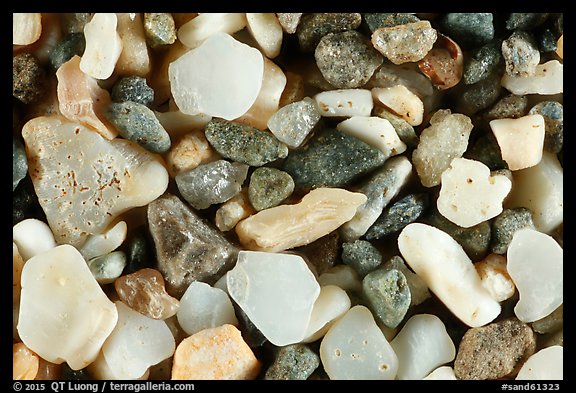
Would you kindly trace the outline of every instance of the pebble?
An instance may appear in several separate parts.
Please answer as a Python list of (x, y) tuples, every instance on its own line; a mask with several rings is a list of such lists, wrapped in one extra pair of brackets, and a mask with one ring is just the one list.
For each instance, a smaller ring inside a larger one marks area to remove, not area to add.
[(384, 27), (391, 27), (399, 25), (403, 25), (409, 23), (414, 23), (420, 21), (420, 20), (416, 15), (408, 13), (363, 13), (363, 20), (366, 24), (372, 33), (379, 28)]
[(536, 346), (536, 336), (528, 325), (513, 317), (481, 327), (475, 327), (466, 331), (460, 343), (454, 364), (454, 371), (457, 379), (474, 380), (497, 379), (513, 375), (524, 361), (534, 353)]
[(313, 138), (306, 144), (306, 149), (292, 151), (285, 160), (282, 169), (290, 174), (294, 181), (296, 189), (300, 189), (324, 187), (341, 187), (349, 184), (361, 176), (383, 165), (387, 158), (385, 154), (357, 138), (333, 129), (327, 128), (314, 134)]
[(549, 15), (548, 13), (510, 13), (506, 21), (506, 30), (531, 30), (539, 26), (545, 22)]
[(46, 72), (36, 56), (31, 53), (21, 53), (13, 56), (13, 96), (21, 102), (25, 104), (30, 104), (38, 102), (45, 94), (47, 90), (46, 76)]
[(376, 169), (367, 180), (363, 181), (356, 190), (356, 191), (366, 195), (367, 200), (363, 205), (359, 206), (353, 218), (347, 222), (340, 228), (340, 232), (344, 241), (352, 241), (357, 239), (366, 233), (382, 213), (383, 210), (408, 182), (412, 173), (412, 165), (406, 156), (399, 156), (388, 159), (381, 168)]
[(379, 321), (389, 328), (396, 328), (403, 320), (411, 304), (411, 293), (406, 278), (402, 272), (393, 268), (391, 269), (379, 268), (372, 271), (365, 276), (362, 281), (362, 292), (366, 302), (375, 317)]
[(306, 337), (307, 330), (314, 304), (320, 293), (320, 287), (315, 277), (306, 264), (302, 257), (295, 255), (256, 251), (240, 251), (235, 267), (227, 273), (227, 286), (230, 296), (244, 311), (252, 322), (273, 345), (282, 346), (297, 343)]
[(486, 44), (494, 38), (495, 32), (493, 13), (448, 13), (443, 16), (439, 22), (447, 35), (456, 41), (463, 49), (468, 49)]
[(507, 164), (502, 159), (500, 149), (493, 133), (484, 133), (472, 142), (471, 143), (464, 155), (465, 158), (472, 159), (483, 163), (490, 168), (490, 171), (503, 170), (507, 168)]
[(80, 62), (80, 69), (86, 74), (96, 79), (102, 80), (107, 79), (111, 76), (122, 51), (122, 41), (117, 31), (117, 16), (113, 13), (95, 13), (89, 22), (84, 26), (84, 33), (86, 44), (85, 49)]
[(22, 342), (13, 343), (13, 380), (34, 380), (38, 374), (40, 361), (38, 356), (32, 351)]
[(291, 195), (294, 189), (294, 182), (291, 176), (285, 172), (275, 168), (263, 167), (259, 167), (251, 174), (248, 190), (248, 194), (250, 202), (255, 209), (259, 211), (280, 205), (286, 199)]
[(563, 146), (563, 105), (556, 101), (542, 101), (535, 105), (529, 110), (528, 115), (534, 115), (538, 114), (543, 116), (545, 125), (544, 150), (557, 154), (562, 150)]
[(522, 207), (517, 207), (515, 208), (505, 209), (492, 221), (492, 229), (490, 249), (492, 253), (501, 254), (499, 255), (506, 254), (509, 245), (516, 231), (523, 228), (527, 228), (536, 229), (532, 217), (532, 213), (528, 208)]
[[(118, 138), (109, 141), (87, 128), (58, 116), (32, 118), (24, 127), (22, 133), (30, 155), (38, 158), (29, 163), (29, 169), (39, 201), (45, 213), (57, 243), (66, 243), (79, 246), (84, 242), (88, 235), (102, 233), (114, 220), (117, 216), (135, 207), (144, 206), (165, 192), (168, 184), (168, 174), (159, 157), (150, 153), (132, 142)], [(90, 145), (89, 151), (80, 147)]]
[(248, 249), (272, 252), (277, 252), (300, 246), (306, 245), (332, 232), (354, 216), (356, 209), (366, 201), (366, 197), (362, 194), (339, 188), (318, 188), (311, 191), (303, 197), (299, 203), (292, 205), (282, 205), (261, 211), (251, 216), (237, 224), (236, 231), (241, 244)]
[(106, 231), (100, 234), (88, 236), (85, 243), (78, 249), (86, 260), (89, 260), (96, 257), (107, 254), (117, 249), (125, 241), (127, 234), (127, 225), (125, 221), (119, 221)]
[(175, 350), (171, 376), (172, 380), (252, 380), (258, 376), (262, 365), (242, 337), (240, 330), (233, 326), (228, 324), (217, 327), (203, 330), (184, 339)]
[(89, 22), (93, 15), (93, 13), (64, 13), (60, 15), (60, 21), (63, 32), (68, 33), (82, 33), (86, 24)]
[(154, 90), (149, 87), (145, 78), (137, 75), (132, 75), (119, 78), (112, 87), (111, 93), (111, 97), (114, 102), (121, 102), (130, 101), (150, 107), (151, 107), (154, 101)]
[(121, 301), (127, 305), (132, 309), (149, 318), (160, 320), (164, 320), (171, 317), (177, 313), (180, 305), (178, 300), (166, 293), (164, 279), (158, 270), (149, 268), (145, 268), (135, 272), (121, 276), (114, 281), (114, 286)]
[(187, 335), (193, 335), (205, 329), (220, 327), (226, 324), (238, 326), (238, 321), (236, 317), (233, 305), (227, 293), (220, 289), (200, 281), (193, 281), (188, 287), (183, 295), (180, 299), (180, 305), (176, 314), (179, 325), (185, 331)]
[(209, 208), (211, 205), (225, 202), (239, 193), (243, 183), (247, 176), (248, 166), (237, 162), (231, 162), (224, 160), (217, 160), (180, 173), (175, 177), (176, 185), (182, 196), (192, 207), (199, 210)]
[(309, 13), (301, 16), (296, 32), (301, 52), (307, 53), (313, 52), (320, 41), (324, 36), (330, 33), (336, 33), (356, 29), (361, 25), (362, 18), (360, 13)]
[(563, 347), (558, 345), (548, 347), (544, 348), (531, 355), (525, 362), (520, 369), (515, 379), (518, 380), (563, 380), (563, 371), (564, 367), (563, 354)]
[(342, 264), (338, 264), (328, 269), (318, 277), (318, 283), (323, 287), (333, 285), (345, 290), (349, 294), (353, 294), (360, 293), (362, 288), (361, 279), (356, 271), (350, 266)]
[(42, 31), (42, 13), (13, 13), (13, 45), (29, 45), (35, 42), (40, 38)]
[(13, 168), (13, 192), (20, 182), (28, 173), (28, 165), (27, 158), (24, 145), (20, 140), (13, 136), (13, 162), (12, 160)]
[(97, 80), (86, 74), (80, 68), (81, 58), (76, 55), (60, 67), (56, 72), (58, 82), (57, 89), (57, 94), (60, 113), (70, 121), (78, 122), (96, 131), (103, 137), (109, 140), (113, 139), (118, 135), (118, 131), (109, 121), (105, 113), (111, 102), (110, 94), (107, 90), (102, 88), (98, 85)]
[(86, 44), (84, 35), (81, 33), (71, 33), (64, 36), (55, 46), (49, 55), (50, 64), (53, 70), (55, 71), (59, 69), (61, 65), (67, 62), (75, 56), (81, 57), (85, 50)]
[(428, 52), (432, 49), (434, 43), (437, 39), (437, 32), (426, 19), (421, 21), (409, 23), (388, 27), (380, 27), (373, 32), (371, 38), (372, 43), (375, 49), (381, 53), (394, 64), (401, 64), (409, 62), (417, 62), (423, 59)]
[[(133, 370), (111, 366), (108, 362), (102, 351), (101, 351), (95, 361), (90, 364), (85, 370), (84, 368), (85, 375), (77, 376), (81, 381), (84, 376), (88, 379), (107, 380), (147, 380), (150, 376), (150, 371), (148, 368), (141, 376), (135, 377), (132, 376)], [(123, 371), (131, 373), (127, 376)]]
[(497, 302), (502, 302), (512, 297), (515, 293), (515, 285), (507, 271), (507, 262), (505, 257), (497, 254), (490, 254), (483, 259), (475, 263), (474, 265), (483, 285)]
[(349, 310), (351, 306), (351, 300), (345, 290), (335, 285), (326, 285), (320, 287), (320, 293), (314, 304), (308, 326), (306, 331), (305, 338), (300, 342), (307, 343), (316, 341), (322, 338), (333, 324), (337, 320)]
[(378, 117), (353, 116), (337, 124), (336, 129), (351, 136), (355, 137), (380, 150), (389, 157), (403, 153), (407, 148), (406, 144), (402, 141), (396, 132), (392, 124), (389, 120)]
[(369, 82), (366, 84), (365, 88), (374, 88), (393, 87), (399, 85), (403, 85), (420, 97), (431, 97), (434, 93), (435, 89), (430, 79), (422, 73), (416, 63), (406, 63), (398, 65), (388, 62), (384, 62), (373, 75)]
[(113, 251), (113, 252), (95, 257), (87, 261), (88, 266), (97, 282), (101, 285), (110, 284), (114, 282), (117, 278), (121, 276), (126, 266), (126, 254), (122, 251)]
[(558, 47), (558, 43), (556, 35), (552, 31), (552, 30), (547, 28), (542, 31), (538, 33), (536, 37), (538, 48), (541, 53), (552, 53), (556, 51)]
[(532, 213), (532, 218), (535, 226), (538, 231), (549, 234), (563, 222), (563, 169), (556, 155), (548, 152), (544, 152), (540, 163), (532, 167), (522, 170), (514, 172), (514, 186), (506, 202), (505, 206), (509, 208), (520, 207), (528, 208)]
[(391, 123), (401, 141), (405, 144), (410, 148), (414, 148), (418, 145), (419, 138), (414, 129), (408, 122), (399, 116), (391, 112), (387, 109), (380, 106), (375, 106), (373, 112), (374, 115), (387, 120)]
[(126, 266), (124, 272), (126, 274), (133, 273), (143, 268), (152, 267), (156, 262), (152, 242), (148, 229), (146, 224), (142, 224), (132, 229), (129, 233), (124, 244), (124, 248), (126, 255)]
[(509, 118), (516, 119), (524, 116), (528, 114), (528, 98), (525, 94), (520, 96), (513, 94), (508, 94), (499, 100), (488, 110), (482, 116), (488, 121), (499, 119)]
[(462, 80), (464, 57), (461, 49), (456, 42), (443, 34), (437, 33), (437, 39), (432, 48), (423, 59), (418, 62), (418, 67), (432, 82), (438, 90), (444, 90), (449, 89), (457, 85)]
[[(235, 119), (246, 113), (255, 102), (262, 86), (264, 67), (264, 58), (259, 50), (238, 41), (226, 33), (215, 33), (209, 37), (199, 46), (183, 54), (169, 64), (168, 70), (171, 92), (175, 102), (181, 112), (191, 115), (204, 114), (229, 120)], [(189, 69), (194, 69), (195, 73), (190, 73)]]
[(307, 261), (313, 268), (317, 275), (320, 275), (336, 265), (339, 260), (340, 248), (340, 235), (338, 231), (334, 231), (304, 246), (297, 247), (294, 251), (304, 256)]
[(530, 228), (523, 228), (515, 232), (507, 251), (507, 269), (519, 292), (519, 299), (514, 308), (515, 315), (523, 322), (533, 322), (547, 316), (563, 303), (563, 248), (550, 236)]
[(26, 261), (37, 255), (52, 249), (57, 245), (50, 227), (43, 221), (35, 218), (34, 218), (27, 218), (13, 226), (13, 241), (18, 248), (19, 253), (23, 260)]
[(497, 71), (478, 82), (471, 85), (464, 85), (459, 97), (459, 101), (456, 105), (456, 110), (461, 112), (470, 116), (491, 107), (502, 95), (502, 85), (500, 75)]
[(148, 44), (151, 48), (155, 48), (172, 44), (176, 41), (177, 36), (175, 23), (171, 13), (144, 13), (143, 23), (146, 40)]
[(206, 125), (205, 134), (206, 138), (210, 144), (220, 155), (231, 160), (251, 166), (258, 167), (282, 158), (288, 157), (288, 147), (283, 143), (278, 140), (270, 133), (266, 131), (262, 131), (254, 127), (227, 120), (214, 118)]
[(307, 380), (310, 376), (320, 365), (320, 358), (317, 353), (312, 350), (309, 346), (302, 344), (291, 344), (277, 349), (274, 355), (274, 359), (272, 363), (265, 372), (264, 379), (267, 380)]
[(371, 91), (374, 98), (376, 100), (397, 115), (408, 122), (412, 126), (417, 126), (422, 124), (424, 112), (424, 104), (420, 98), (406, 87), (402, 85), (397, 85), (392, 87), (374, 88)]
[(557, 48), (555, 52), (562, 60), (563, 58), (563, 35), (562, 35), (558, 38), (557, 43)]
[(395, 269), (402, 273), (406, 279), (407, 284), (410, 290), (411, 306), (415, 306), (420, 304), (431, 297), (430, 293), (426, 284), (420, 277), (407, 267), (401, 256), (395, 255), (383, 264), (382, 268), (386, 270)]
[(419, 194), (409, 194), (397, 201), (383, 212), (365, 234), (365, 239), (370, 240), (379, 239), (400, 231), (404, 227), (420, 218), (426, 211), (429, 205), (429, 199), (428, 194), (421, 193)]
[(544, 116), (537, 114), (532, 115), (528, 115), (515, 119), (497, 119), (490, 121), (490, 127), (496, 138), (501, 151), (502, 158), (507, 164), (509, 169), (512, 171), (528, 168), (538, 164), (542, 158), (545, 134), (545, 127)]
[(120, 76), (139, 76), (144, 78), (148, 76), (151, 70), (151, 60), (149, 50), (147, 43), (142, 14), (138, 13), (117, 13), (117, 30), (122, 42), (122, 51), (115, 67), (115, 73)]
[(313, 97), (320, 111), (321, 116), (326, 117), (341, 117), (364, 116), (370, 116), (372, 109), (374, 105), (371, 92), (366, 89), (336, 89), (338, 90), (323, 91), (318, 93)]
[(278, 20), (276, 14), (272, 13), (246, 13), (247, 29), (255, 40), (265, 56), (270, 59), (277, 57), (280, 53), (282, 44), (283, 34), (282, 26)]
[(13, 242), (13, 276), (12, 274), (13, 282), (13, 318), (12, 322), (13, 328), (13, 336), (14, 340), (20, 341), (18, 334), (17, 327), (19, 311), (20, 304), (21, 288), (21, 276), (22, 270), (24, 266), (24, 261), (19, 252), (17, 246), (15, 242)]
[(457, 380), (453, 368), (449, 366), (442, 366), (437, 368), (431, 372), (425, 377), (424, 376), (423, 380)]
[(30, 176), (26, 176), (21, 180), (19, 184), (13, 192), (13, 225), (15, 225), (23, 220), (27, 218), (37, 218), (46, 221), (46, 216), (40, 205)]
[(314, 128), (319, 121), (321, 116), (315, 100), (306, 97), (301, 100), (293, 102), (282, 107), (275, 112), (267, 121), (267, 127), (274, 136), (281, 142), (285, 144), (290, 148), (294, 149), (299, 147)]
[(398, 368), (396, 379), (401, 380), (421, 380), (438, 367), (453, 361), (456, 355), (456, 349), (451, 337), (450, 337), (442, 320), (435, 315), (429, 314), (416, 314), (410, 318), (390, 343), (398, 358)]
[(352, 267), (362, 278), (382, 264), (382, 254), (373, 244), (366, 240), (359, 239), (351, 242), (342, 242), (342, 248), (341, 259), (343, 263)]
[(510, 92), (517, 95), (531, 94), (548, 95), (563, 93), (563, 64), (556, 60), (550, 60), (542, 64), (536, 66), (535, 74), (531, 76), (512, 76), (505, 73), (501, 79), (501, 85)]
[(289, 34), (293, 34), (295, 33), (303, 13), (276, 13), (279, 22), (285, 32)]
[(201, 45), (208, 38), (220, 32), (226, 33), (231, 35), (245, 28), (247, 24), (246, 13), (203, 13), (196, 16), (189, 21), (181, 25), (177, 34), (179, 41), (187, 47), (193, 49)]
[(465, 59), (462, 79), (465, 84), (471, 85), (485, 79), (497, 71), (502, 64), (503, 60), (501, 46), (498, 41), (494, 42), (491, 42), (472, 50), (470, 54)]
[[(402, 256), (407, 263), (425, 282), (428, 287), (451, 312), (464, 323), (472, 327), (482, 326), (494, 320), (501, 312), (500, 304), (494, 300), (483, 286), (472, 262), (458, 243), (446, 233), (434, 227), (421, 223), (411, 223), (403, 229), (398, 238), (398, 246)], [(444, 267), (440, 271), (437, 264), (439, 264)]]
[(449, 168), (450, 164), (454, 158), (462, 157), (467, 148), (469, 139), (473, 126), (471, 119), (467, 116), (459, 113), (452, 113), (450, 109), (440, 109), (433, 114), (430, 120), (430, 126), (424, 129), (419, 136), (419, 142), (417, 147), (412, 154), (412, 162), (423, 186), (428, 187), (433, 187), (441, 184), (441, 176), (444, 171)]
[(299, 73), (294, 72), (290, 71), (285, 71), (286, 81), (286, 85), (281, 95), (279, 103), (279, 108), (281, 108), (295, 102), (303, 100), (305, 97), (304, 84), (304, 80), (303, 76)]
[(233, 266), (238, 250), (234, 245), (227, 240), (221, 232), (200, 217), (186, 204), (175, 195), (167, 193), (148, 204), (147, 215), (149, 228), (156, 252), (157, 268), (165, 279), (167, 292), (173, 297), (180, 298), (193, 280), (202, 281), (212, 285), (222, 274)]
[(334, 323), (323, 338), (320, 345), (320, 358), (325, 371), (331, 380), (393, 380), (398, 370), (399, 361), (395, 352), (376, 323), (369, 309), (361, 305), (356, 305)]
[(563, 305), (561, 305), (545, 317), (533, 322), (530, 324), (532, 328), (536, 333), (543, 334), (553, 333), (562, 330), (563, 326)]
[(324, 35), (316, 47), (314, 55), (318, 68), (324, 77), (330, 84), (339, 89), (359, 88), (366, 84), (376, 70), (383, 63), (383, 57), (372, 45), (369, 39), (359, 32), (354, 30), (343, 31), (345, 32), (331, 33)]
[[(172, 143), (170, 149), (165, 156), (166, 163), (171, 177), (174, 177), (183, 172), (191, 170), (202, 164), (206, 164), (220, 158), (219, 154), (214, 150), (207, 140), (203, 131), (199, 130), (195, 130), (184, 135)], [(168, 131), (170, 135), (174, 134), (170, 131)]]
[[(22, 287), (18, 325), (18, 334), (26, 346), (45, 360), (55, 363), (67, 362), (72, 369), (77, 370), (85, 367), (94, 361), (104, 342), (116, 325), (118, 314), (114, 305), (108, 298), (94, 278), (81, 254), (72, 245), (64, 244), (38, 254), (27, 261), (22, 272), (21, 283)], [(44, 327), (39, 331), (38, 326)]]
[(505, 64), (505, 71), (507, 75), (518, 77), (525, 77), (534, 76), (536, 72), (536, 67), (540, 62), (540, 52), (536, 43), (532, 35), (525, 31), (514, 31), (511, 36), (502, 42), (502, 54)]

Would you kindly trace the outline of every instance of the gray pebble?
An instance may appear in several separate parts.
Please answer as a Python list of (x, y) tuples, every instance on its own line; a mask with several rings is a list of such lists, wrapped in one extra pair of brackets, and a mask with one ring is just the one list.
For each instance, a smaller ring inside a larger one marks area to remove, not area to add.
[(339, 243), (340, 239), (339, 231), (334, 231), (322, 237), (307, 245), (296, 248), (295, 251), (304, 255), (318, 276), (322, 274), (335, 265), (339, 257), (340, 245)]
[(153, 104), (154, 98), (154, 90), (148, 86), (146, 79), (136, 75), (119, 78), (111, 89), (111, 97), (114, 102), (119, 102), (132, 101), (149, 107)]
[(546, 334), (555, 332), (563, 328), (563, 305), (561, 305), (548, 315), (530, 324), (533, 330), (537, 333), (542, 334)]
[(380, 106), (378, 106), (373, 109), (373, 115), (386, 119), (391, 123), (399, 137), (408, 147), (413, 148), (417, 147), (419, 140), (419, 138), (415, 131), (413, 126), (409, 124), (406, 120), (397, 115), (392, 113), (385, 108)]
[(506, 29), (511, 30), (530, 30), (544, 23), (550, 14), (547, 13), (510, 13), (510, 14), (506, 21)]
[(517, 118), (525, 116), (528, 110), (528, 97), (524, 95), (519, 96), (511, 93), (501, 98), (488, 110), (482, 115), (487, 122), (495, 119), (512, 118)]
[(409, 194), (394, 203), (382, 213), (372, 226), (368, 230), (365, 235), (367, 240), (373, 240), (381, 238), (399, 231), (409, 224), (415, 221), (423, 215), (429, 205), (428, 194), (422, 193), (418, 194)]
[(83, 33), (70, 33), (62, 38), (51, 50), (49, 56), (50, 64), (53, 70), (57, 70), (62, 65), (76, 55), (81, 57), (85, 50), (85, 38)]
[(369, 29), (372, 33), (379, 28), (384, 27), (391, 27), (404, 24), (417, 22), (421, 20), (416, 15), (407, 13), (366, 13), (362, 15), (364, 21), (367, 25)]
[(536, 42), (530, 33), (518, 30), (513, 32), (511, 36), (502, 42), (502, 53), (505, 63), (505, 70), (507, 75), (518, 77), (534, 76), (536, 72), (536, 67), (540, 62), (540, 52)]
[(292, 194), (294, 187), (294, 182), (291, 176), (287, 173), (279, 169), (266, 167), (259, 167), (251, 174), (248, 190), (248, 194), (250, 202), (254, 208), (258, 211), (273, 207), (278, 205)]
[(544, 150), (557, 154), (562, 150), (563, 146), (563, 105), (556, 101), (542, 101), (531, 108), (528, 114), (530, 115), (539, 114), (544, 117), (545, 125), (545, 129)]
[(484, 133), (471, 143), (464, 155), (465, 158), (476, 160), (481, 162), (488, 166), (491, 171), (508, 168), (507, 163), (502, 158), (500, 148), (494, 134), (490, 132), (491, 133)]
[(469, 55), (464, 57), (464, 66), (462, 80), (465, 84), (470, 85), (478, 82), (486, 78), (501, 66), (503, 60), (501, 50), (501, 43), (493, 41), (472, 51)]
[(445, 30), (444, 34), (448, 36), (458, 43), (464, 49), (480, 46), (485, 44), (492, 40), (495, 32), (492, 13), (447, 13), (440, 22)]
[(490, 247), (492, 252), (498, 254), (505, 254), (512, 239), (515, 232), (520, 229), (527, 228), (536, 229), (534, 225), (531, 212), (528, 208), (518, 207), (519, 208), (504, 209), (503, 212), (494, 218), (492, 226), (491, 243)]
[(26, 154), (24, 145), (17, 139), (13, 136), (13, 192), (20, 182), (27, 174), (28, 170), (28, 166)]
[(13, 56), (13, 96), (25, 104), (29, 104), (37, 102), (43, 97), (47, 89), (47, 74), (37, 57), (30, 53), (21, 53)]
[(553, 52), (557, 50), (557, 43), (558, 37), (553, 33), (551, 29), (545, 29), (537, 35), (537, 39), (538, 47), (541, 53), (546, 53)]
[(383, 264), (382, 268), (386, 270), (395, 269), (403, 273), (406, 278), (408, 286), (410, 290), (411, 298), (411, 306), (419, 305), (431, 297), (428, 287), (421, 277), (408, 268), (403, 258), (399, 255), (395, 255)]
[(123, 245), (126, 255), (126, 265), (124, 274), (128, 274), (133, 273), (144, 268), (152, 268), (156, 262), (154, 254), (149, 231), (147, 226), (143, 224), (131, 230), (128, 234), (128, 236)]
[(386, 269), (380, 268), (369, 273), (362, 279), (362, 290), (368, 306), (371, 310), (376, 318), (386, 326), (390, 328), (396, 328), (403, 320), (411, 304), (411, 296), (409, 287), (406, 278), (402, 272), (396, 269)]
[(172, 44), (176, 41), (177, 36), (177, 32), (174, 19), (170, 13), (144, 13), (144, 30), (147, 43), (153, 48), (160, 46)]
[(296, 33), (299, 42), (300, 48), (303, 52), (313, 52), (322, 37), (329, 33), (333, 33), (356, 29), (361, 23), (362, 19), (360, 13), (312, 13), (304, 14), (301, 18)]
[(346, 242), (342, 243), (342, 253), (341, 258), (343, 263), (352, 267), (362, 277), (377, 268), (382, 262), (382, 255), (378, 249), (367, 240), (357, 240), (352, 242)]
[(305, 380), (320, 366), (320, 358), (310, 347), (304, 344), (292, 344), (281, 347), (277, 349), (272, 363), (266, 371), (264, 378), (266, 380)]
[(64, 33), (70, 34), (79, 33), (83, 33), (85, 25), (92, 19), (93, 13), (61, 13), (60, 16), (61, 28)]
[(500, 82), (501, 78), (498, 72), (494, 72), (494, 73), (478, 82), (471, 85), (464, 85), (462, 91), (459, 96), (460, 97), (460, 101), (456, 103), (457, 109), (456, 111), (470, 116), (480, 111), (488, 108), (496, 102), (500, 96), (502, 91), (502, 87)]

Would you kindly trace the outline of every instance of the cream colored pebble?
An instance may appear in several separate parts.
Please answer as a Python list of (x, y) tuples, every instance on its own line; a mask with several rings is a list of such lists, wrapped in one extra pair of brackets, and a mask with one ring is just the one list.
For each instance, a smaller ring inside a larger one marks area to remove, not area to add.
[(242, 191), (229, 200), (222, 204), (215, 214), (215, 224), (217, 228), (224, 232), (231, 230), (235, 227), (237, 223), (255, 213), (256, 212), (249, 200), (246, 189), (243, 189)]
[(197, 167), (198, 166), (216, 160), (221, 156), (213, 149), (206, 139), (202, 131), (195, 131), (185, 135), (172, 146), (166, 156), (167, 167), (172, 178), (180, 173)]
[(415, 126), (422, 124), (424, 112), (424, 105), (422, 100), (415, 94), (403, 85), (397, 85), (392, 87), (375, 88), (371, 89), (373, 97), (388, 108), (393, 112), (408, 122), (410, 125)]
[(119, 36), (122, 41), (122, 51), (116, 65), (115, 69), (118, 75), (128, 76), (134, 75), (146, 77), (150, 71), (151, 67), (150, 57), (146, 41), (142, 17), (140, 13), (116, 13), (118, 22), (117, 29)]
[(354, 116), (337, 124), (336, 129), (349, 135), (353, 136), (382, 151), (388, 157), (394, 156), (402, 153), (406, 150), (407, 146), (399, 137), (391, 123), (386, 119), (375, 117)]
[(96, 79), (104, 80), (111, 76), (122, 51), (122, 41), (117, 31), (117, 16), (113, 13), (95, 13), (90, 22), (87, 23), (84, 29), (84, 34), (86, 42), (86, 46), (80, 62), (80, 69), (85, 73)]
[(189, 48), (197, 48), (205, 39), (218, 32), (222, 32), (232, 34), (246, 27), (247, 22), (245, 13), (204, 13), (199, 15), (182, 25), (178, 30), (177, 35), (180, 42)]
[(547, 62), (536, 66), (536, 75), (528, 77), (511, 76), (506, 73), (502, 76), (501, 85), (515, 95), (535, 94), (544, 95), (550, 95), (563, 93), (563, 64), (556, 60), (551, 60)]
[(13, 344), (13, 380), (34, 380), (39, 370), (39, 365), (40, 361), (38, 356), (28, 348), (25, 344), (20, 342)]
[(313, 97), (316, 101), (321, 115), (325, 117), (341, 117), (364, 116), (370, 116), (373, 106), (373, 99), (370, 91), (365, 89), (338, 89), (340, 90), (323, 91), (317, 94)]
[(13, 228), (13, 241), (18, 248), (18, 251), (24, 261), (26, 261), (34, 256), (56, 247), (56, 242), (53, 234), (49, 226), (43, 221), (33, 218), (28, 218), (17, 223)]
[(40, 38), (42, 31), (42, 13), (13, 13), (13, 45), (28, 45), (34, 43)]
[(282, 27), (275, 13), (246, 13), (247, 27), (249, 31), (260, 47), (265, 56), (272, 59), (279, 55), (282, 43), (283, 33)]
[(85, 243), (81, 246), (79, 250), (85, 259), (87, 261), (91, 259), (111, 252), (115, 250), (123, 243), (126, 238), (128, 229), (126, 221), (118, 221), (105, 232), (98, 234), (93, 234), (88, 236)]
[(511, 298), (515, 292), (515, 285), (508, 273), (506, 268), (507, 264), (506, 258), (504, 256), (496, 254), (490, 254), (480, 261), (476, 262), (474, 265), (483, 285), (497, 302), (501, 302)]

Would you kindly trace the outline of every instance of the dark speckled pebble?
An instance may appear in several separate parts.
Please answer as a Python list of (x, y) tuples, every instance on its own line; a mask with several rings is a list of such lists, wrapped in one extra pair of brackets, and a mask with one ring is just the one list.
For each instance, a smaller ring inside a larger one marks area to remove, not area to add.
[(131, 101), (150, 107), (154, 100), (154, 90), (150, 87), (148, 85), (145, 78), (138, 76), (129, 76), (125, 77), (119, 78), (112, 88), (111, 97), (114, 102), (120, 102)]
[(264, 378), (266, 380), (306, 380), (320, 364), (320, 357), (310, 347), (304, 344), (292, 344), (281, 347), (276, 350), (274, 361), (266, 371)]
[(440, 22), (444, 30), (443, 33), (451, 38), (459, 44), (463, 49), (480, 46), (487, 43), (494, 38), (495, 31), (492, 13), (446, 13)]
[(429, 204), (429, 199), (428, 194), (422, 193), (417, 194), (409, 194), (397, 201), (384, 211), (368, 230), (365, 235), (366, 239), (371, 240), (379, 239), (388, 235), (395, 233), (399, 231), (409, 224), (415, 221), (424, 214)]
[(404, 24), (417, 22), (421, 20), (416, 15), (407, 13), (363, 13), (363, 19), (369, 29), (372, 33), (379, 28), (384, 27), (391, 27)]
[(54, 47), (50, 52), (49, 57), (51, 69), (56, 70), (62, 65), (76, 55), (81, 57), (85, 50), (85, 38), (83, 33), (72, 33), (63, 37)]
[(492, 252), (498, 254), (505, 254), (512, 239), (515, 232), (520, 229), (527, 228), (536, 229), (533, 222), (531, 210), (523, 207), (518, 207), (520, 208), (505, 209), (498, 216), (494, 218), (492, 226), (491, 243), (490, 247)]
[(486, 78), (496, 70), (501, 65), (503, 60), (501, 52), (501, 43), (498, 39), (497, 41), (493, 41), (475, 50), (471, 51), (469, 55), (464, 57), (464, 66), (462, 79), (463, 83), (468, 85), (476, 83)]
[(542, 101), (531, 108), (528, 114), (532, 115), (535, 114), (539, 114), (544, 117), (545, 125), (545, 132), (544, 149), (555, 154), (561, 152), (563, 145), (563, 105), (556, 101)]
[(378, 267), (382, 262), (382, 255), (378, 249), (368, 241), (362, 239), (351, 242), (344, 242), (342, 245), (342, 253), (341, 258), (343, 263), (352, 267), (360, 276), (364, 276)]
[(296, 33), (300, 47), (303, 52), (313, 52), (319, 42), (326, 34), (355, 29), (361, 25), (362, 18), (360, 13), (312, 13), (304, 14), (301, 18)]
[(530, 30), (544, 23), (550, 14), (547, 13), (511, 13), (506, 21), (506, 28), (509, 30)]
[(46, 78), (46, 72), (37, 57), (30, 53), (22, 53), (13, 56), (13, 96), (25, 104), (30, 104), (39, 101), (44, 95), (47, 89)]

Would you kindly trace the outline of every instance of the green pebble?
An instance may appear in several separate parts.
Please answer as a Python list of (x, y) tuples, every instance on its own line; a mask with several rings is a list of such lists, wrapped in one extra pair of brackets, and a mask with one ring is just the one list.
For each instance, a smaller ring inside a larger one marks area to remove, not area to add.
[(253, 207), (258, 211), (273, 207), (278, 205), (292, 194), (294, 187), (294, 182), (291, 176), (287, 173), (279, 169), (266, 167), (259, 167), (251, 174), (248, 190), (249, 199)]
[(425, 212), (429, 205), (428, 194), (423, 193), (419, 194), (410, 194), (400, 199), (383, 212), (365, 234), (366, 240), (372, 240), (381, 238), (399, 231), (409, 224), (417, 220)]
[(378, 249), (368, 241), (360, 239), (352, 242), (346, 242), (342, 243), (342, 253), (341, 258), (343, 263), (352, 267), (360, 276), (364, 276), (381, 265), (383, 256)]
[(501, 66), (503, 62), (503, 59), (501, 51), (501, 40), (496, 40), (485, 45), (475, 50), (471, 51), (470, 55), (465, 57), (462, 80), (464, 84), (469, 85), (476, 83), (486, 78)]
[(505, 254), (512, 239), (515, 232), (520, 229), (527, 228), (536, 229), (533, 222), (531, 211), (528, 208), (520, 207), (519, 208), (505, 209), (499, 215), (494, 218), (492, 226), (491, 244), (490, 247), (492, 252), (498, 254)]
[(396, 269), (386, 269), (380, 268), (367, 274), (362, 281), (362, 290), (368, 306), (372, 311), (375, 317), (386, 326), (390, 328), (396, 328), (403, 320), (411, 304), (411, 293), (405, 275), (400, 271)]
[(148, 85), (145, 78), (133, 75), (135, 76), (130, 76), (119, 78), (112, 88), (111, 97), (114, 102), (119, 102), (132, 101), (149, 107), (153, 104), (154, 98), (154, 90), (150, 87)]
[(264, 380), (305, 380), (320, 366), (320, 358), (314, 351), (304, 344), (292, 344), (278, 348), (276, 352), (274, 360), (264, 375)]
[(50, 52), (49, 57), (51, 68), (55, 71), (63, 64), (70, 60), (74, 55), (82, 56), (85, 50), (85, 38), (83, 33), (70, 33), (64, 37), (58, 42)]
[(443, 29), (443, 33), (451, 38), (459, 44), (463, 50), (485, 44), (494, 38), (495, 31), (492, 13), (446, 13), (439, 22)]
[(153, 49), (159, 46), (173, 44), (176, 40), (177, 36), (177, 32), (174, 19), (170, 13), (144, 13), (144, 26), (145, 36), (148, 43)]

